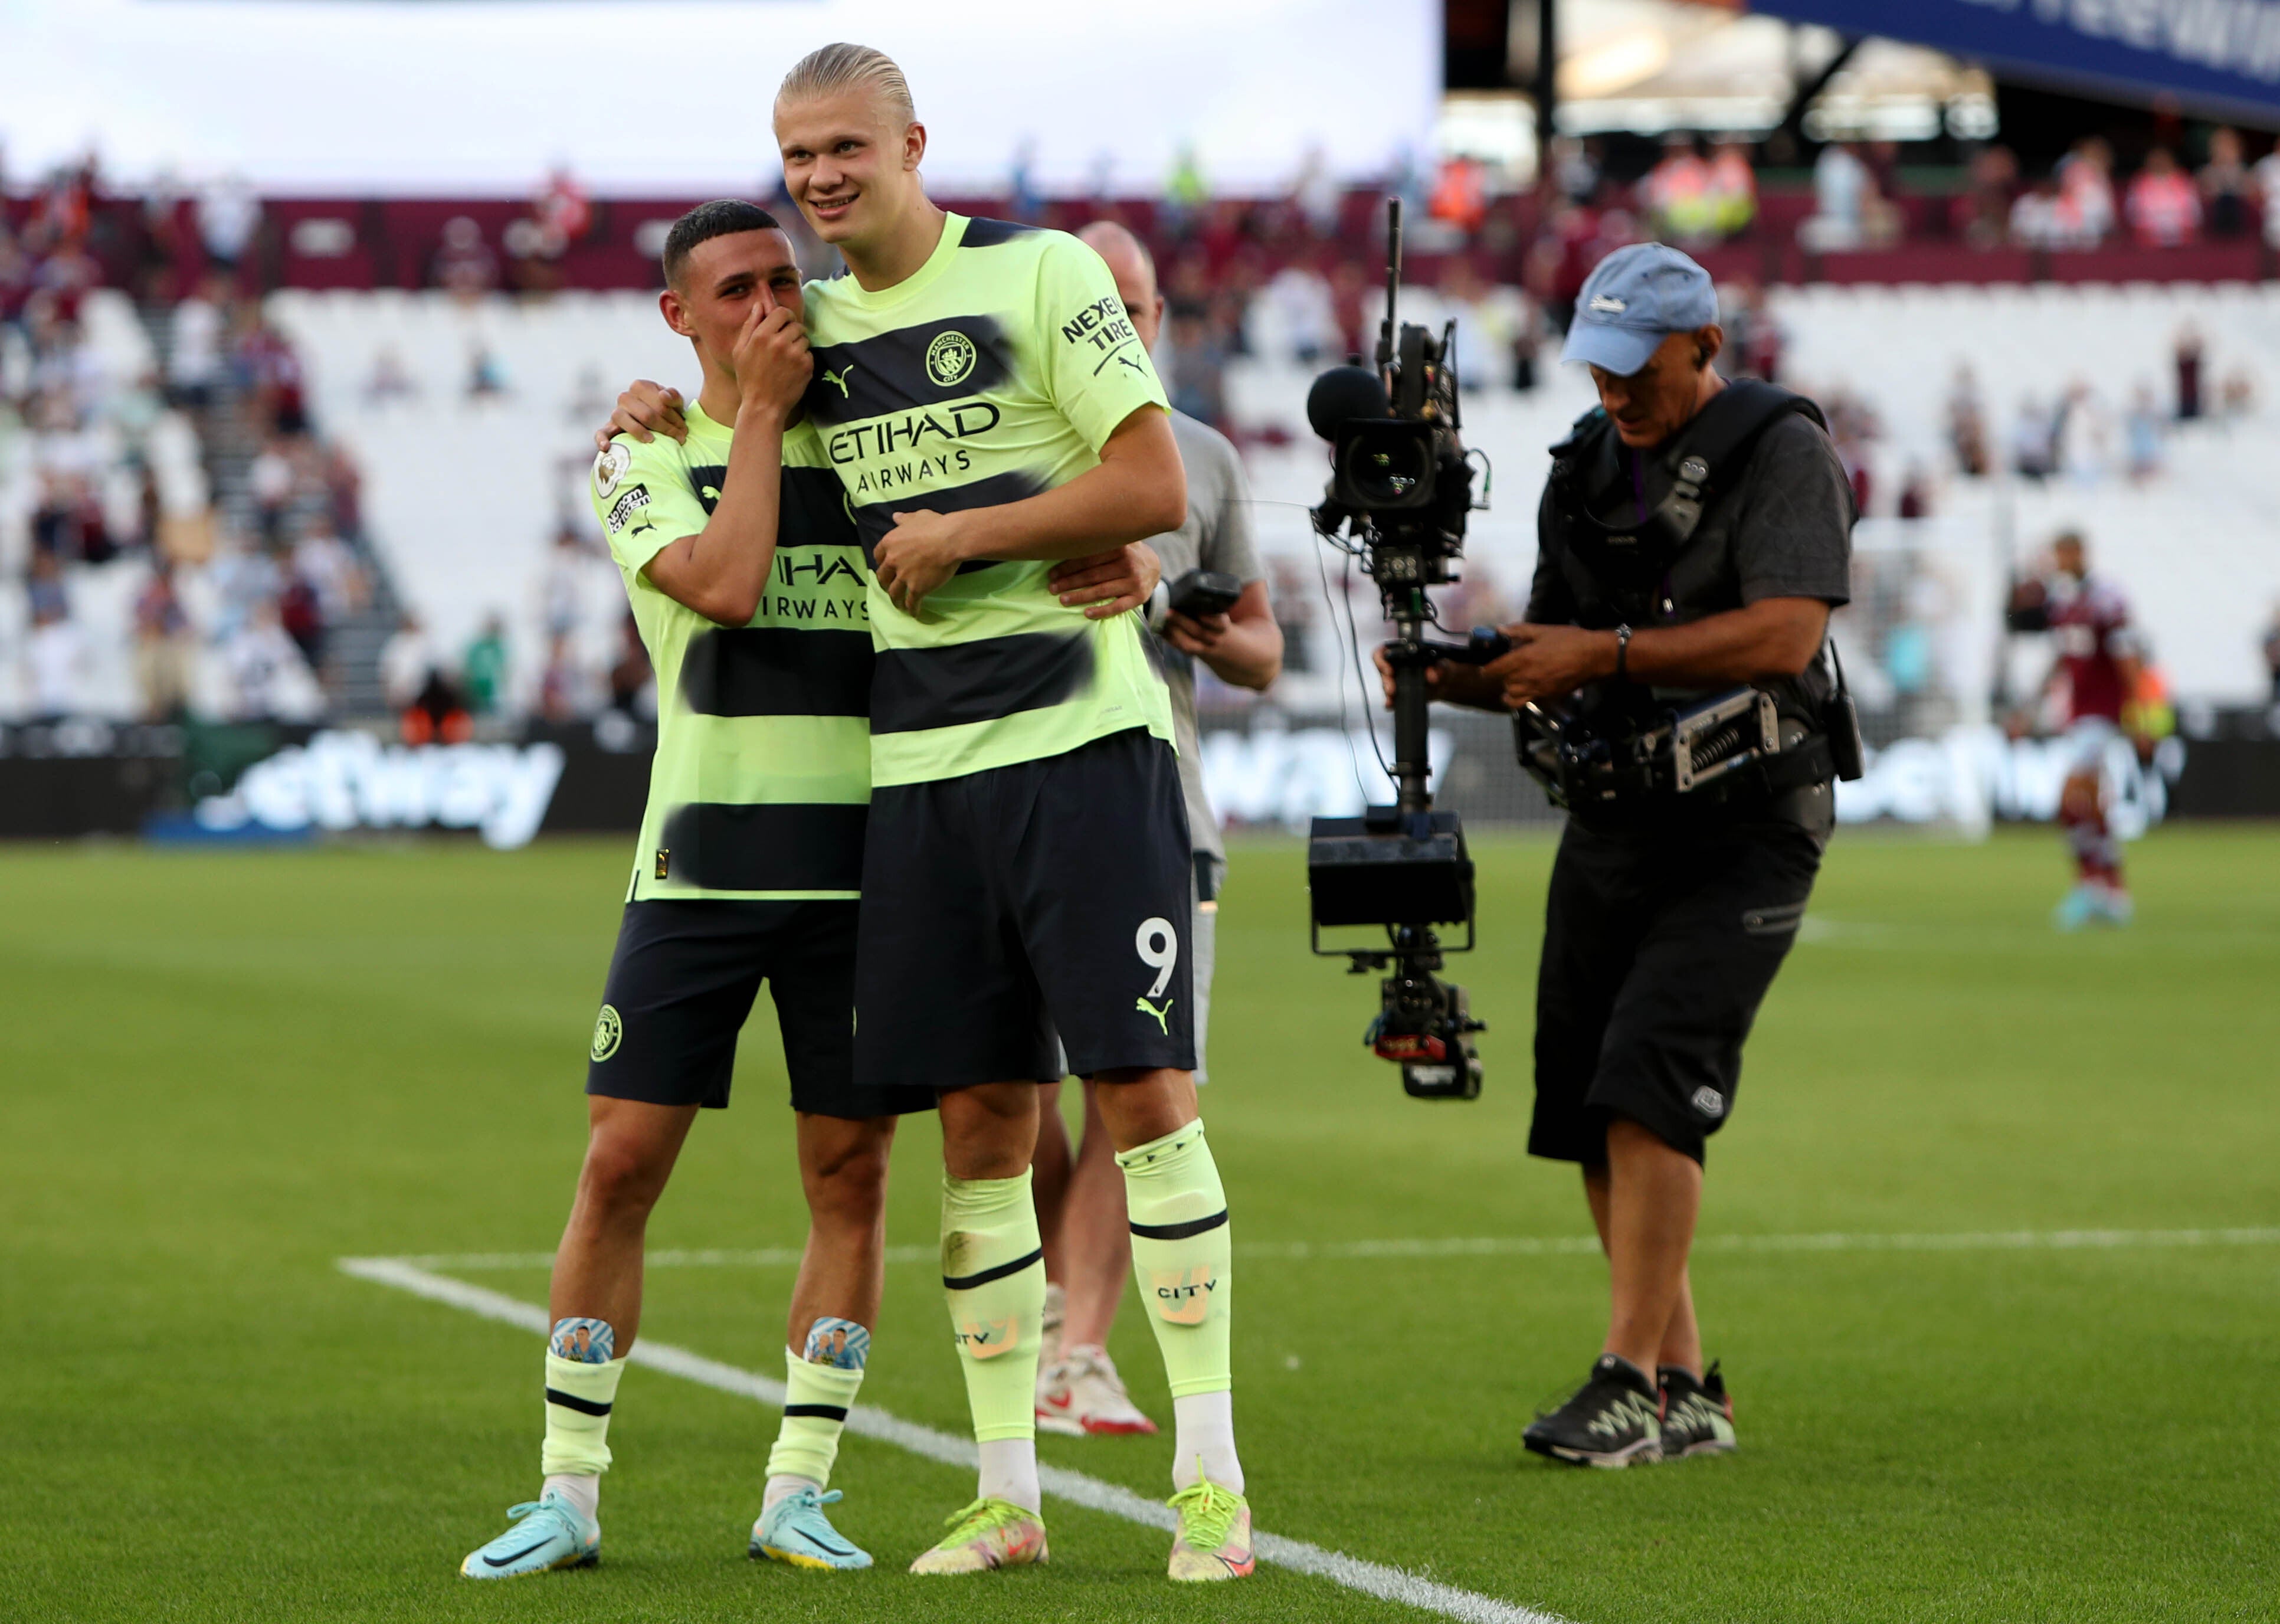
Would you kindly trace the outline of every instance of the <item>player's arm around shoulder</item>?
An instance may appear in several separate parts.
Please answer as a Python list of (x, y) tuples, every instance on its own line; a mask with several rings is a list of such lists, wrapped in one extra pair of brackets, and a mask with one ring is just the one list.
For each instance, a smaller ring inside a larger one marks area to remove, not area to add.
[(741, 627), (754, 619), (774, 567), (780, 518), (783, 435), (808, 381), (812, 365), (805, 334), (792, 312), (780, 307), (753, 315), (734, 351), (740, 393), (728, 460), (719, 502), (703, 527), (662, 546), (647, 562), (645, 575), (659, 590), (718, 625)]

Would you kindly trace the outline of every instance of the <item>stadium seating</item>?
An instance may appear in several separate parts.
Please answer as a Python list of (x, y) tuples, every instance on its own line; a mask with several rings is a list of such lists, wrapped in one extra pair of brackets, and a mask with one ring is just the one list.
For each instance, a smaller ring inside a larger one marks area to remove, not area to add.
[[(281, 292), (270, 297), (270, 314), (308, 359), (312, 407), (330, 435), (347, 444), (366, 470), (366, 520), (404, 602), (419, 614), (438, 651), (454, 658), (493, 612), (505, 619), (516, 658), (512, 693), (526, 704), (534, 692), (544, 642), (539, 599), (557, 528), (566, 520), (599, 548), (584, 486), (594, 451), (589, 438), (623, 381), (640, 374), (676, 384), (693, 396), (699, 381), (686, 344), (664, 327), (653, 295), (568, 291), (541, 305), (494, 296), (469, 306), (442, 294), (380, 291)], [(580, 658), (592, 670), (613, 658), (624, 596), (614, 571), (596, 553), (578, 577)], [(418, 390), (412, 397), (374, 401), (366, 389), (381, 351), (394, 351)], [(489, 354), (503, 389), (495, 395), (471, 396), (469, 382), (479, 353)]]
[[(1789, 335), (1787, 381), (1810, 391), (1842, 386), (1867, 397), (1883, 424), (1878, 483), (1892, 491), (1906, 464), (1945, 466), (1945, 401), (1959, 365), (1968, 363), (1976, 377), (1999, 448), (2023, 398), (2046, 403), (2076, 383), (2087, 384), (2116, 422), (2132, 391), (2143, 384), (2166, 415), (2175, 401), (2175, 341), (2189, 325), (2206, 341), (2203, 393), (2214, 402), (2220, 379), (2241, 372), (2261, 397), (2280, 385), (2280, 294), (2266, 284), (1858, 288), (1816, 285), (1779, 290), (1775, 305)], [(2138, 485), (2110, 468), (2094, 480), (1949, 481), (1945, 512), (1950, 522), (1978, 524), (1990, 546), (2027, 559), (2061, 527), (2080, 527), (2091, 543), (2093, 565), (2123, 585), (2176, 692), (2206, 698), (2253, 698), (2266, 686), (2256, 643), (2280, 593), (2280, 512), (2269, 503), (2269, 472), (2280, 452), (2280, 425), (2261, 405), (2245, 415), (2173, 426), (2166, 439), (2164, 473)]]
[[(150, 388), (158, 367), (157, 351), (130, 299), (117, 290), (98, 289), (88, 293), (80, 308), (86, 427), (79, 437), (96, 448), (95, 481), (117, 533), (131, 536), (136, 504), (135, 464), (138, 458), (150, 468), (162, 517), (173, 520), (204, 514), (212, 501), (196, 432), (186, 413), (157, 408)], [(150, 573), (147, 557), (132, 552), (104, 563), (66, 563), (63, 583), (81, 650), (79, 710), (91, 717), (118, 720), (135, 718), (141, 708), (133, 677), (134, 605)], [(31, 709), (22, 657), (29, 620), (25, 579), (30, 516), (39, 498), (38, 465), (48, 451), (40, 431), (0, 436), (0, 719), (19, 718)], [(204, 714), (230, 714), (232, 689), (211, 635), (221, 619), (218, 591), (207, 571), (194, 567), (181, 571), (177, 586), (197, 641), (189, 677), (193, 703)], [(313, 713), (320, 702), (304, 666), (282, 677), (289, 706)]]
[[(1863, 399), (1883, 425), (1871, 446), (1872, 512), (1885, 513), (1909, 464), (1944, 473), (1937, 510), (1945, 529), (1976, 529), (1999, 573), (2007, 555), (2025, 563), (2059, 527), (2079, 525), (2091, 540), (2095, 565), (2124, 584), (2178, 693), (2213, 698), (2252, 698), (2264, 686), (2256, 641), (2280, 594), (2280, 512), (2268, 503), (2267, 470), (2280, 458), (2280, 424), (2260, 404), (2244, 416), (2170, 427), (2161, 475), (2133, 485), (2119, 471), (2120, 444), (2108, 448), (2109, 467), (2091, 482), (2062, 474), (2047, 481), (1954, 479), (1945, 441), (1946, 402), (1959, 364), (1973, 366), (1999, 453), (2022, 398), (2046, 404), (2076, 383), (2088, 383), (2114, 424), (2141, 381), (2167, 414), (2174, 400), (2174, 343), (2188, 325), (2206, 340), (2204, 393), (2215, 400), (2220, 378), (2243, 372), (2261, 397), (2280, 385), (2280, 293), (2261, 284), (1797, 287), (1773, 289), (1771, 305), (1789, 337), (1783, 381), (1817, 396), (1841, 390)], [(1533, 395), (1484, 392), (1466, 396), (1466, 441), (1489, 452), (1497, 470), (1491, 512), (1475, 516), (1469, 557), (1513, 597), (1522, 592), (1534, 557), (1534, 514), (1546, 466), (1542, 454), (1594, 398), (1575, 369), (1553, 367)], [(1263, 500), (1260, 533), (1278, 546), (1306, 545), (1304, 504), (1320, 499), (1323, 459), (1303, 419), (1306, 369), (1254, 360), (1229, 373), (1231, 411), (1245, 427), (1278, 427), (1292, 437), (1287, 447), (1254, 449), (1252, 467)], [(1408, 296), (1421, 320), (1438, 312), (1430, 293)]]
[[(541, 304), (492, 298), (467, 306), (439, 294), (381, 291), (274, 294), (270, 311), (308, 357), (317, 413), (365, 462), (370, 524), (403, 591), (443, 650), (460, 648), (489, 612), (505, 615), (521, 650), (537, 649), (536, 594), (558, 516), (591, 533), (582, 488), (591, 428), (622, 380), (643, 374), (695, 389), (695, 365), (646, 295), (569, 293)], [(2115, 418), (2140, 381), (2167, 407), (2173, 396), (2175, 338), (2189, 322), (2207, 339), (2208, 391), (2238, 369), (2263, 390), (2280, 385), (2280, 296), (2260, 285), (2037, 285), (1859, 287), (1830, 283), (1777, 289), (1769, 296), (1788, 337), (1785, 381), (1811, 392), (1845, 391), (1866, 402), (1883, 427), (1868, 451), (1883, 512), (1907, 465), (1945, 469), (1945, 403), (1958, 363), (1974, 367), (1999, 450), (2017, 405), (2086, 381)], [(2166, 473), (2139, 486), (2110, 471), (2091, 481), (1945, 479), (1938, 506), (1946, 531), (1977, 527), (1999, 571), (2003, 549), (2024, 557), (2066, 522), (2086, 526), (2099, 564), (2126, 585), (2180, 694), (2244, 697), (2260, 685), (2254, 636), (2280, 589), (2280, 519), (2260, 496), (2260, 475), (2280, 450), (2280, 426), (2256, 413), (2178, 427), (2168, 436)], [(1535, 511), (1548, 446), (1592, 400), (1585, 379), (1555, 366), (1535, 393), (1484, 390), (1467, 395), (1467, 439), (1493, 460), (1492, 508), (1473, 525), (1472, 568), (1516, 604), (1533, 565)], [(1262, 544), (1303, 558), (1309, 543), (1303, 506), (1319, 499), (1324, 463), (1302, 415), (1308, 369), (1264, 357), (1234, 362), (1227, 376), (1230, 412), (1250, 445)], [(616, 628), (615, 580), (598, 564), (586, 583), (582, 655), (605, 664)], [(374, 405), (362, 389), (381, 350), (393, 348), (420, 389), (418, 399)], [(470, 399), (467, 384), (477, 350), (489, 351), (505, 380), (503, 395)], [(1421, 320), (1438, 314), (1432, 294), (1420, 289), (1408, 308)], [(1298, 678), (1286, 692), (1292, 703), (1330, 697)]]

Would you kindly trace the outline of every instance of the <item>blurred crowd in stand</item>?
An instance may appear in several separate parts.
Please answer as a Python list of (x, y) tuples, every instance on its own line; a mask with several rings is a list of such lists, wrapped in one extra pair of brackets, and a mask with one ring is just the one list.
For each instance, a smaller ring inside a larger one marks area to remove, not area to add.
[[(407, 739), (453, 739), (522, 708), (553, 721), (646, 711), (651, 678), (631, 626), (604, 621), (590, 584), (602, 559), (582, 514), (562, 520), (544, 572), (532, 648), (516, 651), (497, 617), (464, 648), (435, 648), (416, 617), (396, 604), (363, 533), (356, 460), (312, 421), (300, 358), (258, 301), (293, 266), (328, 255), (374, 279), (441, 290), (472, 306), (502, 295), (537, 300), (566, 285), (640, 287), (653, 273), (656, 221), (590, 197), (572, 175), (552, 173), (521, 204), (420, 205), (426, 213), (267, 204), (241, 180), (156, 183), (136, 196), (106, 191), (90, 163), (12, 189), (0, 169), (0, 718), (71, 714), (263, 719), (396, 712)], [(1783, 378), (1785, 335), (1760, 282), (1815, 271), (1818, 254), (1924, 242), (2053, 252), (2104, 245), (2280, 241), (2280, 156), (2252, 157), (2238, 132), (2167, 123), (2124, 173), (2107, 142), (2091, 136), (2031, 177), (2003, 145), (1971, 144), (1943, 170), (1908, 167), (1891, 142), (1834, 142), (1775, 173), (1743, 136), (1673, 134), (1651, 149), (1562, 137), (1537, 186), (1514, 190), (1475, 158), (1408, 163), (1363, 186), (1311, 155), (1278, 196), (1217, 196), (1193, 151), (1183, 151), (1156, 196), (1114, 196), (1105, 167), (1091, 197), (1044, 196), (1028, 150), (1014, 156), (999, 194), (952, 206), (1069, 228), (1105, 217), (1129, 225), (1155, 251), (1168, 310), (1157, 361), (1175, 405), (1247, 445), (1287, 443), (1296, 419), (1254, 420), (1230, 404), (1229, 367), (1306, 370), (1368, 350), (1381, 309), (1383, 196), (1406, 200), (1409, 319), (1460, 321), (1461, 382), (1471, 392), (1531, 391), (1544, 379), (1585, 276), (1614, 247), (1657, 236), (1701, 254), (1720, 280), (1729, 373)], [(2246, 413), (2256, 385), (2239, 369), (2212, 374), (2198, 333), (2183, 332), (2172, 378), (2138, 381), (2115, 398), (2087, 381), (1998, 419), (1975, 377), (1959, 374), (1947, 404), (1946, 466), (1890, 464), (1876, 413), (1845, 378), (1791, 380), (1820, 396), (1866, 512), (1928, 515), (1945, 480), (2008, 470), (2029, 479), (2157, 478), (2176, 424)], [(381, 347), (358, 386), (374, 406), (417, 395), (404, 358)], [(510, 393), (497, 356), (473, 340), (457, 390), (476, 401)], [(94, 333), (86, 311), (98, 287), (131, 295), (112, 334)], [(599, 419), (617, 380), (582, 377), (571, 419)], [(836, 261), (774, 197), (811, 273), (830, 274)], [(1302, 616), (1315, 596), (1293, 580), (1277, 599)]]
[[(0, 718), (41, 721), (78, 716), (137, 721), (314, 720), (334, 704), (338, 666), (328, 656), (331, 634), (364, 609), (370, 596), (354, 460), (312, 432), (297, 356), (243, 291), (237, 263), (259, 219), (260, 204), (244, 188), (221, 182), (196, 198), (160, 194), (142, 201), (142, 236), (130, 250), (102, 211), (91, 166), (68, 170), (0, 207)], [(96, 289), (120, 283), (146, 296), (142, 309)]]
[(2131, 383), (2125, 399), (2108, 398), (2085, 374), (2050, 399), (2029, 395), (2021, 399), (2006, 435), (1996, 429), (1979, 381), (1968, 365), (1958, 368), (1946, 403), (1945, 440), (1957, 473), (1978, 478), (2005, 471), (2036, 482), (2063, 479), (2085, 486), (2114, 477), (2142, 484), (2165, 473), (2168, 438), (2178, 426), (2208, 421), (2224, 425), (2247, 418), (2256, 408), (2257, 384), (2246, 367), (2236, 363), (2212, 382), (2204, 336), (2189, 324), (2176, 335), (2167, 389), (2145, 377)]
[(492, 292), (508, 291), (527, 296), (543, 296), (565, 286), (564, 262), (570, 250), (590, 236), (598, 219), (593, 201), (582, 185), (565, 170), (554, 170), (528, 203), (527, 212), (507, 220), (501, 229), (499, 250), (492, 250), (479, 222), (470, 215), (453, 215), (443, 222), (439, 241), (428, 260), (427, 283), (470, 304)]
[(2154, 145), (2127, 180), (2117, 181), (2113, 150), (2101, 137), (2084, 137), (2047, 173), (2022, 185), (2009, 153), (1999, 146), (1983, 150), (1973, 165), (1963, 230), (1967, 239), (1981, 245), (2007, 241), (2022, 247), (2080, 250), (2119, 240), (2150, 248), (2174, 248), (2201, 241), (2238, 240), (2261, 228), (2267, 243), (2280, 245), (2280, 157), (2268, 155), (2252, 166), (2245, 161), (2242, 137), (2232, 128), (2220, 127), (2208, 135), (2207, 159), (2196, 172), (2186, 167), (2169, 146)]
[[(543, 652), (535, 683), (527, 695), (512, 681), (515, 655), (506, 615), (490, 612), (462, 649), (440, 646), (417, 615), (406, 612), (381, 651), (381, 688), (408, 743), (457, 742), (472, 736), (484, 719), (511, 719), (520, 707), (533, 719), (560, 727), (609, 716), (628, 724), (653, 722), (657, 713), (654, 673), (605, 547), (576, 516), (565, 516), (558, 523), (536, 587), (536, 635)], [(605, 657), (589, 658), (587, 630), (597, 620), (610, 629)]]
[(1837, 142), (1823, 147), (1813, 167), (1814, 212), (1797, 228), (1800, 245), (1821, 251), (1891, 247), (1906, 241), (1953, 241), (1973, 248), (2084, 250), (2117, 243), (2156, 250), (2250, 239), (2261, 230), (2266, 243), (2280, 247), (2280, 157), (2267, 155), (2251, 165), (2239, 131), (2222, 126), (2206, 132), (2206, 156), (2197, 169), (2186, 165), (2171, 144), (2153, 144), (2127, 176), (2117, 176), (2114, 150), (2102, 136), (2084, 136), (2046, 170), (2029, 177), (2010, 149), (1999, 143), (1982, 146), (1969, 157), (1960, 184), (1913, 199), (1894, 142)]

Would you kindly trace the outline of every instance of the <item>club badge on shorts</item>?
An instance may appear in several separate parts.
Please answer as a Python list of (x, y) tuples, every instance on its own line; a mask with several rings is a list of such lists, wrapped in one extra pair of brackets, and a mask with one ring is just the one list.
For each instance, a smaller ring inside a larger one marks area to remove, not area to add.
[(589, 1050), (590, 1058), (596, 1063), (605, 1062), (616, 1052), (622, 1036), (622, 1023), (619, 1014), (612, 1005), (605, 1004), (600, 1010), (591, 1039)]

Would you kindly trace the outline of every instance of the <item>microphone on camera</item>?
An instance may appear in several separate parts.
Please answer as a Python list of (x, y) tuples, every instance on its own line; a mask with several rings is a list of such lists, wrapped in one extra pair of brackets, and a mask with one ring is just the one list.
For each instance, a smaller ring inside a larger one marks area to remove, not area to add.
[(1340, 424), (1357, 419), (1383, 419), (1390, 415), (1390, 404), (1383, 381), (1377, 373), (1358, 366), (1346, 366), (1326, 370), (1313, 383), (1306, 404), (1308, 420), (1314, 432), (1324, 440), (1334, 441)]

